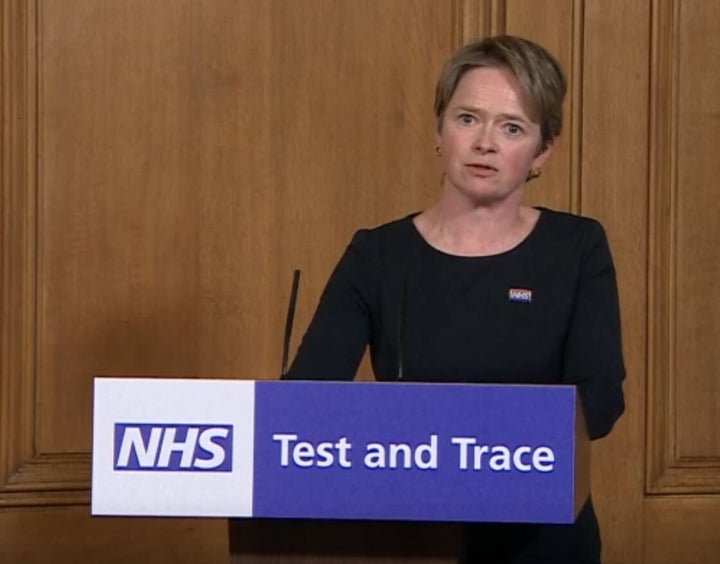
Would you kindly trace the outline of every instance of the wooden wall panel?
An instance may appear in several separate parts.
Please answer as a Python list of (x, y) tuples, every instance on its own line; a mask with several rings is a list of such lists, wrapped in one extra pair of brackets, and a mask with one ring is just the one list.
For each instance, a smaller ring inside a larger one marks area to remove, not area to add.
[(500, 34), (504, 33), (506, 28), (505, 19), (506, 0), (458, 0), (454, 2), (455, 32), (456, 41), (452, 48), (456, 48), (466, 43), (485, 36)]
[(38, 507), (18, 509), (0, 509), (0, 556), (3, 564), (146, 564), (226, 564), (229, 560), (226, 537), (226, 521), (219, 519), (151, 519), (96, 518), (90, 517), (88, 506)]
[(717, 118), (714, 101), (720, 93), (720, 84), (708, 64), (719, 67), (712, 53), (720, 54), (720, 43), (709, 30), (720, 25), (720, 9), (713, 5), (679, 1), (657, 4), (655, 22), (655, 46), (653, 124), (653, 198), (650, 241), (652, 302), (650, 312), (650, 389), (654, 400), (648, 409), (649, 427), (647, 489), (655, 493), (687, 492), (708, 493), (720, 491), (720, 445), (715, 433), (706, 431), (720, 426), (720, 386), (716, 383), (720, 369), (720, 353), (716, 344), (720, 328), (719, 302), (714, 281), (720, 271), (720, 256), (715, 245), (719, 235), (716, 207), (708, 204), (714, 197), (715, 134)]
[(192, 375), (198, 371), (197, 337), (198, 221), (198, 175), (194, 157), (196, 108), (191, 97), (192, 73), (188, 72), (191, 30), (188, 2), (91, 2), (74, 2), (72, 11), (62, 2), (42, 2), (39, 17), (39, 156), (38, 197), (39, 201), (37, 390), (38, 426), (36, 448), (41, 452), (88, 452), (90, 443), (92, 376), (99, 374)]
[(717, 160), (707, 157), (720, 154), (717, 148), (720, 114), (717, 107), (720, 95), (720, 3), (680, 2), (677, 65), (677, 167), (676, 298), (675, 365), (677, 389), (677, 456), (681, 459), (702, 459), (716, 468), (713, 491), (720, 492), (720, 433), (710, 432), (698, 433), (698, 429), (720, 429), (720, 285), (720, 248), (720, 226), (718, 205), (707, 205), (716, 200), (717, 178)]
[(47, 503), (71, 503), (79, 498), (74, 490), (87, 482), (87, 473), (78, 475), (79, 463), (70, 455), (42, 457), (34, 450), (36, 425), (35, 390), (36, 299), (37, 195), (34, 188), (37, 176), (36, 142), (37, 112), (35, 101), (37, 95), (36, 66), (36, 8), (34, 3), (6, 2), (1, 3), (3, 48), (2, 59), (2, 223), (2, 305), (1, 317), (2, 337), (2, 373), (0, 377), (0, 478), (0, 507), (7, 504), (21, 505), (38, 503), (38, 490), (45, 490)]
[[(309, 2), (275, 2), (255, 4), (266, 12), (263, 26), (255, 21), (245, 33), (248, 53), (237, 56), (231, 46), (243, 24), (234, 2), (215, 2), (210, 5), (217, 15), (211, 18), (206, 11), (197, 32), (204, 42), (198, 61), (201, 84), (216, 80), (220, 68), (225, 86), (203, 90), (201, 135), (213, 147), (223, 147), (225, 151), (208, 150), (200, 156), (203, 171), (201, 232), (201, 362), (203, 375), (231, 374), (255, 378), (274, 378), (279, 375), (284, 317), (294, 267), (303, 270), (293, 346), (297, 345), (330, 272), (357, 228), (374, 225), (424, 207), (438, 193), (440, 175), (434, 156), (434, 122), (432, 111), (435, 78), (443, 59), (451, 51), (451, 2), (343, 2), (314, 0)], [(252, 50), (262, 54), (264, 63), (258, 66)], [(216, 21), (227, 22), (218, 30)]]
[(718, 532), (720, 525), (720, 504), (715, 496), (691, 495), (693, 496), (651, 496), (645, 500), (645, 517), (643, 523), (645, 551), (643, 561), (649, 564), (716, 564), (720, 550), (720, 536)]
[(649, 84), (650, 6), (646, 3), (621, 0), (598, 0), (584, 2), (582, 134), (580, 213), (598, 218), (606, 229), (613, 254), (619, 287), (625, 361), (627, 376), (624, 384), (626, 411), (609, 436), (593, 444), (593, 491), (604, 540), (603, 562), (620, 564), (642, 562), (643, 546), (642, 516), (644, 452), (639, 447), (645, 441), (645, 419), (647, 288), (648, 122)]
[(717, 129), (716, 99), (720, 93), (720, 82), (713, 71), (720, 46), (713, 31), (720, 25), (720, 11), (715, 4), (677, 0), (653, 3), (653, 63), (652, 68), (650, 222), (649, 252), (650, 296), (648, 315), (648, 363), (649, 383), (646, 497), (644, 502), (645, 561), (660, 564), (680, 562), (703, 564), (716, 561), (720, 546), (720, 500), (716, 494), (720, 489), (718, 445), (714, 430), (718, 425), (720, 356), (717, 349), (718, 321), (718, 296), (714, 288), (720, 257), (717, 251), (718, 228), (714, 192), (714, 166), (718, 159), (714, 133)]
[[(432, 88), (437, 67), (449, 49), (449, 7), (438, 3), (397, 4), (394, 13), (373, 3), (246, 3), (240, 11), (235, 2), (156, 3), (89, 1), (68, 11), (59, 3), (41, 4), (40, 21), (39, 176), (38, 265), (38, 430), (35, 442), (40, 453), (81, 453), (89, 450), (91, 381), (93, 374), (273, 378), (279, 369), (282, 320), (292, 267), (306, 271), (297, 327), (305, 327), (325, 279), (355, 228), (393, 218), (434, 195)], [(397, 161), (411, 166), (389, 166), (380, 147), (400, 147)], [(378, 68), (376, 61), (391, 52), (399, 62)], [(367, 44), (368, 27), (387, 40)], [(444, 13), (445, 32), (435, 31)], [(430, 61), (427, 68), (407, 61)], [(425, 153), (427, 158), (418, 163), (413, 155)], [(342, 51), (349, 59), (330, 58)], [(395, 33), (402, 26), (410, 35)]]

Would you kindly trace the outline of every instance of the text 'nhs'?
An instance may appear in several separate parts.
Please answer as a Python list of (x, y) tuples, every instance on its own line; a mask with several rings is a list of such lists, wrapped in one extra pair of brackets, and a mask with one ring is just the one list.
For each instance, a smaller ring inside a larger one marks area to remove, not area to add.
[(232, 472), (233, 425), (212, 425), (115, 423), (113, 468), (118, 471), (167, 471)]

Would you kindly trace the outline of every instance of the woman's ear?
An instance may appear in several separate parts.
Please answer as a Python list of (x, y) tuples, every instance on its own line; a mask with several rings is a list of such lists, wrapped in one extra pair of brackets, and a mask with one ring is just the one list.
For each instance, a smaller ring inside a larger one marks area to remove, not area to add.
[(554, 139), (550, 139), (542, 142), (538, 152), (535, 157), (533, 163), (533, 168), (541, 168), (547, 160), (552, 152), (554, 147)]

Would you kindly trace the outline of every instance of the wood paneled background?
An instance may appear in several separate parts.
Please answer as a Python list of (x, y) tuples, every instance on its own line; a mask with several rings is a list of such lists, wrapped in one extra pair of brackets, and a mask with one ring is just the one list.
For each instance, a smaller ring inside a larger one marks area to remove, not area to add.
[(89, 511), (92, 376), (105, 374), (272, 379), (279, 375), (285, 310), (294, 267), (303, 271), (294, 345), (307, 324), (325, 280), (354, 231), (424, 208), (437, 196), (440, 174), (434, 155), (433, 87), (441, 64), (455, 47), (476, 36), (506, 32), (535, 38), (558, 56), (570, 78), (565, 130), (547, 169), (527, 190), (530, 202), (598, 217), (608, 231), (618, 271), (627, 369), (627, 411), (611, 435), (593, 446), (593, 485), (608, 564), (710, 564), (720, 551), (720, 289), (720, 215), (714, 188), (720, 126), (720, 4), (693, 0), (56, 0), (0, 0), (1, 51), (0, 290), (0, 562), (228, 562), (225, 520), (90, 518)]

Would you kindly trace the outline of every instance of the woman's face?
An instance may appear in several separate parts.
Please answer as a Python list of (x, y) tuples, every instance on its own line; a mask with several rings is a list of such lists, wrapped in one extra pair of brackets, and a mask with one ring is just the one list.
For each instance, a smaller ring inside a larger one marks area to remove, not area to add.
[(520, 205), (523, 187), (531, 168), (540, 168), (549, 156), (553, 144), (548, 144), (540, 154), (542, 140), (539, 124), (530, 119), (518, 79), (509, 69), (484, 67), (470, 70), (463, 75), (446, 109), (438, 136), (438, 140), (445, 172), (444, 189), (454, 196), (458, 196), (472, 206)]

